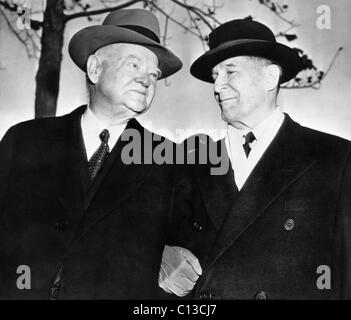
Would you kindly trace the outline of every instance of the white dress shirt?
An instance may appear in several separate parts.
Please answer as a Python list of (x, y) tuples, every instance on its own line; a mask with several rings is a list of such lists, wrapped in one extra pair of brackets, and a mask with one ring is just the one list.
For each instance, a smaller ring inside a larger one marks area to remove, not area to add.
[(124, 130), (127, 124), (124, 124), (107, 127), (103, 124), (100, 121), (94, 114), (88, 106), (86, 110), (83, 114), (81, 118), (81, 125), (84, 143), (86, 152), (87, 159), (88, 161), (96, 150), (97, 150), (101, 143), (99, 136), (104, 129), (108, 129), (110, 136), (108, 143), (110, 151), (111, 151), (117, 141)]
[[(284, 120), (284, 114), (277, 107), (267, 118), (254, 128), (251, 130), (239, 130), (228, 124), (227, 129), (227, 133), (225, 139), (228, 155), (229, 155), (234, 173), (236, 184), (239, 190), (241, 189), (254, 168), (276, 135)], [(247, 158), (243, 146), (245, 140), (244, 136), (250, 131), (252, 131), (256, 139), (250, 144), (251, 150)]]

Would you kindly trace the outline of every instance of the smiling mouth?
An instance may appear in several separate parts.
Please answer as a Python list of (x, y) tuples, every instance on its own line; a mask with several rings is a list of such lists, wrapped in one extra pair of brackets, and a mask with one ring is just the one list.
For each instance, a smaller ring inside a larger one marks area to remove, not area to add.
[(146, 96), (146, 92), (142, 92), (137, 90), (130, 90), (140, 95), (145, 96)]
[(221, 107), (222, 107), (222, 105), (224, 102), (232, 100), (237, 99), (237, 97), (229, 97), (221, 99), (219, 96), (218, 102)]
[(219, 103), (230, 100), (236, 99), (236, 97), (229, 97), (227, 98), (221, 99), (220, 97), (219, 102)]

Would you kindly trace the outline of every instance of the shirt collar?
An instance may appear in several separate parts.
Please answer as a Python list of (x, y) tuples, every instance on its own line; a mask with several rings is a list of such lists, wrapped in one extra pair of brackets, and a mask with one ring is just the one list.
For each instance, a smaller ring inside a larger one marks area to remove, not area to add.
[(252, 131), (258, 141), (269, 129), (274, 127), (277, 122), (283, 117), (283, 114), (279, 108), (278, 106), (270, 115), (263, 120), (260, 124), (255, 127)]
[(85, 112), (83, 113), (81, 121), (83, 133), (84, 138), (90, 139), (94, 139), (98, 138), (100, 134), (104, 129), (108, 129), (110, 136), (108, 144), (111, 150), (124, 130), (127, 124), (125, 123), (107, 127), (98, 119), (92, 111), (89, 106), (88, 106)]
[(273, 112), (255, 127), (256, 128), (250, 129), (239, 129), (235, 128), (229, 124), (228, 125), (228, 129), (229, 134), (234, 134), (239, 137), (241, 138), (246, 135), (249, 131), (252, 131), (254, 135), (258, 142), (262, 138), (269, 129), (270, 128), (274, 127), (274, 125), (280, 121), (283, 116), (283, 114), (279, 107), (276, 107)]
[(84, 127), (88, 128), (90, 133), (95, 136), (98, 136), (102, 131), (103, 130), (108, 128), (101, 123), (101, 122), (94, 114), (91, 110), (89, 106), (88, 106), (85, 112), (83, 113), (82, 118), (82, 123), (84, 126)]

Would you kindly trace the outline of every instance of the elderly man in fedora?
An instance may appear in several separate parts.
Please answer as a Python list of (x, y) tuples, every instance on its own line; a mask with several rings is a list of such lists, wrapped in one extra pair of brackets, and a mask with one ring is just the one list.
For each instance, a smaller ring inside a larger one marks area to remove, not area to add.
[[(135, 118), (148, 110), (155, 93), (156, 81), (176, 73), (182, 66), (180, 59), (160, 44), (158, 20), (150, 11), (139, 9), (128, 9), (111, 12), (105, 19), (102, 25), (87, 27), (76, 33), (69, 42), (69, 53), (76, 65), (85, 73), (89, 91), (89, 105), (82, 106), (62, 117), (31, 120), (14, 126), (8, 130), (0, 145), (0, 297), (7, 299), (122, 299), (157, 298), (159, 293), (158, 281), (161, 259), (165, 243), (168, 212), (172, 198), (173, 167), (157, 164), (153, 160), (147, 164), (126, 164), (122, 156), (123, 147), (129, 143), (135, 132), (140, 135), (142, 142), (147, 134), (152, 142), (151, 149), (166, 139), (159, 137), (155, 140), (153, 134), (141, 126)], [(164, 288), (167, 284), (167, 276), (163, 275), (160, 280)], [(174, 252), (187, 253), (186, 249), (182, 250), (172, 248)], [(146, 151), (140, 146), (141, 160)]]
[[(211, 164), (190, 167), (179, 180), (180, 187), (175, 195), (176, 211), (180, 219), (174, 218), (175, 242), (187, 248), (198, 257), (203, 271), (192, 294), (197, 299), (328, 299), (351, 298), (351, 144), (347, 140), (301, 126), (280, 110), (277, 104), (279, 85), (292, 79), (301, 69), (299, 57), (291, 48), (277, 42), (271, 30), (259, 22), (247, 19), (238, 19), (222, 24), (209, 35), (210, 50), (197, 59), (191, 66), (191, 74), (198, 79), (213, 84), (215, 98), (218, 102), (223, 120), (227, 123), (227, 135), (217, 143), (209, 139), (208, 145), (214, 144), (230, 158), (230, 171), (223, 175), (210, 175)], [(199, 144), (199, 149), (207, 144)]]

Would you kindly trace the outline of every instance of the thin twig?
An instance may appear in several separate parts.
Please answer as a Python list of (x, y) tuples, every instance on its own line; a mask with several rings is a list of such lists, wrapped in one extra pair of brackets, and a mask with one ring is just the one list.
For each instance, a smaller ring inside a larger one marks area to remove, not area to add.
[(72, 14), (65, 15), (65, 22), (69, 21), (73, 19), (81, 17), (85, 17), (95, 15), (106, 13), (111, 11), (116, 10), (122, 9), (130, 6), (139, 2), (144, 2), (144, 0), (133, 0), (122, 4), (121, 4), (117, 6), (105, 7), (100, 9), (88, 11), (80, 12)]
[[(16, 14), (18, 14), (18, 8), (20, 8), (19, 6), (14, 4), (12, 5), (11, 6), (8, 2), (2, 1), (0, 1), (0, 5), (8, 11), (12, 12)], [(33, 23), (38, 26), (42, 26), (42, 22), (37, 20), (33, 20), (31, 18), (30, 22), (31, 24)], [(31, 13), (35, 13), (34, 11)]]
[[(165, 47), (166, 45), (166, 38), (168, 30), (168, 26), (169, 18), (168, 16), (165, 17), (165, 21), (164, 32), (162, 42)], [(170, 86), (170, 82), (169, 84), (167, 76), (164, 80), (164, 82), (166, 87)]]
[(275, 35), (276, 38), (282, 36), (283, 36), (288, 32), (298, 26), (300, 25), (291, 25), (290, 27), (285, 30), (280, 32), (276, 34)]
[(161, 43), (165, 46), (166, 46), (166, 38), (168, 30), (168, 28), (169, 16), (166, 16), (165, 19), (164, 32), (163, 34)]
[(298, 24), (296, 24), (295, 21), (291, 20), (290, 20), (286, 18), (280, 13), (278, 13), (275, 9), (274, 11), (270, 5), (265, 1), (261, 1), (259, 0), (259, 3), (264, 6), (266, 7), (282, 20), (289, 24), (290, 25), (295, 27), (300, 25)]
[(338, 56), (343, 49), (343, 47), (339, 47), (335, 54), (334, 55), (333, 59), (332, 59), (330, 64), (329, 65), (326, 71), (323, 76), (324, 77), (328, 74), (331, 69), (332, 66), (335, 62)]
[(203, 17), (203, 13), (201, 11), (196, 8), (192, 6), (187, 5), (177, 0), (170, 0), (173, 2), (186, 9), (189, 9), (197, 15), (199, 19), (203, 21), (211, 31), (215, 28)]
[(0, 5), (4, 7), (6, 9), (12, 12), (16, 12), (17, 14), (17, 10), (18, 6), (14, 4), (11, 5), (9, 2), (4, 1), (0, 1)]
[[(280, 88), (287, 89), (307, 89), (305, 88), (319, 89), (321, 85), (322, 80), (326, 78), (326, 77), (330, 71), (338, 56), (343, 49), (343, 47), (339, 47), (335, 54), (334, 55), (325, 73), (321, 77), (317, 77), (317, 79), (316, 80), (306, 84), (306, 83), (301, 84), (297, 85), (292, 84), (291, 86), (283, 86)], [(316, 72), (319, 73), (320, 71)]]
[(193, 31), (189, 28), (184, 25), (185, 24), (178, 21), (165, 12), (165, 11), (153, 2), (151, 0), (150, 5), (151, 5), (157, 9), (160, 12), (164, 15), (169, 18), (169, 20), (181, 27), (181, 28), (197, 37), (199, 36)]
[(11, 22), (3, 10), (4, 9), (0, 9), (0, 12), (3, 16), (9, 28), (18, 40), (25, 46), (27, 53), (28, 57), (31, 58), (36, 57), (35, 54), (32, 54), (29, 47), (28, 42), (20, 36), (20, 33), (16, 30)]
[[(207, 49), (206, 48), (203, 42), (204, 42), (204, 38), (202, 34), (199, 26), (198, 25), (197, 21), (191, 16), (191, 12), (189, 8), (186, 9), (186, 10), (190, 20), (190, 23), (193, 23), (195, 27), (196, 31), (197, 30), (199, 38), (201, 39), (202, 47), (203, 45), (203, 50)], [(186, 3), (186, 0), (183, 1)]]
[[(209, 18), (215, 23), (218, 25), (222, 24), (221, 23), (214, 15), (215, 14), (210, 14), (210, 13), (203, 10), (195, 6), (191, 6), (191, 8), (199, 12), (203, 15)], [(202, 4), (202, 6), (208, 9), (209, 11), (209, 9), (213, 10), (213, 12), (217, 9), (223, 7), (223, 5), (221, 6), (216, 5), (214, 0), (212, 6), (206, 4)]]

